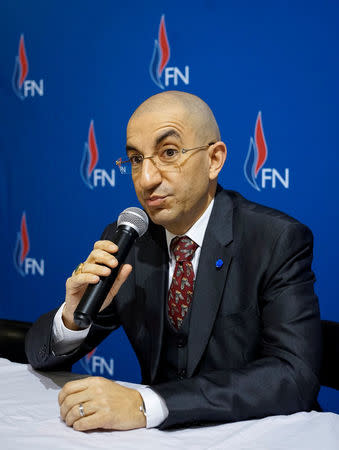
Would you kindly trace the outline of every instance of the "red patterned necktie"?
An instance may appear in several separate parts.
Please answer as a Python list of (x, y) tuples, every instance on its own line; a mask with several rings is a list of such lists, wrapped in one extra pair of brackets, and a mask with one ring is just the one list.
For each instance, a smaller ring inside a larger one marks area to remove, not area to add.
[(178, 237), (178, 236), (172, 239), (170, 247), (175, 257), (176, 262), (168, 297), (167, 308), (168, 316), (170, 321), (175, 328), (179, 329), (190, 306), (193, 295), (193, 290), (194, 274), (193, 267), (191, 262), (195, 251), (197, 249), (198, 245), (186, 236)]

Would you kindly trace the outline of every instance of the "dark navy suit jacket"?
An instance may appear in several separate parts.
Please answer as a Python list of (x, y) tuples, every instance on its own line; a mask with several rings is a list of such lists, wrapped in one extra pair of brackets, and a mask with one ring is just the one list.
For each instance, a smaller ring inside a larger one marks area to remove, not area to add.
[[(164, 228), (151, 223), (146, 234), (137, 240), (127, 259), (133, 266), (133, 271), (110, 306), (99, 314), (83, 344), (68, 355), (54, 356), (51, 350), (51, 332), (55, 310), (43, 316), (33, 326), (27, 336), (26, 349), (28, 359), (34, 368), (45, 370), (65, 370), (96, 346), (115, 328), (123, 326), (140, 362), (143, 383), (148, 384), (165, 399), (170, 414), (159, 428), (180, 425), (236, 421), (313, 409), (319, 388), (318, 378), (321, 360), (321, 334), (318, 301), (313, 289), (315, 278), (311, 269), (313, 242), (312, 233), (307, 227), (283, 213), (248, 201), (239, 194), (219, 187), (202, 246), (191, 309), (190, 328), (187, 345), (186, 379), (162, 382), (157, 375), (159, 369), (168, 285), (168, 256)], [(102, 237), (108, 239), (114, 235), (114, 224), (107, 227)], [(223, 261), (222, 268), (215, 267), (218, 259)]]

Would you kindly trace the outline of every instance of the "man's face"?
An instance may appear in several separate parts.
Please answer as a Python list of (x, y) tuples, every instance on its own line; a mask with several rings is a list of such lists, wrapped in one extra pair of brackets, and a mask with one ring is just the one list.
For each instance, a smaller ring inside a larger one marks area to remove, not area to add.
[[(202, 214), (208, 205), (211, 199), (209, 195), (210, 182), (209, 175), (209, 152), (207, 148), (203, 150), (195, 150), (181, 155), (179, 167), (159, 169), (151, 159), (145, 159), (142, 164), (141, 170), (132, 174), (133, 182), (138, 199), (154, 223), (161, 225), (175, 234), (184, 234)], [(144, 112), (138, 114), (130, 120), (127, 130), (127, 153), (129, 157), (135, 154), (141, 154), (146, 157), (167, 150), (173, 149), (179, 151), (183, 148), (192, 148), (204, 145), (208, 142), (198, 142), (197, 134), (191, 121), (182, 107), (174, 105), (155, 112)]]

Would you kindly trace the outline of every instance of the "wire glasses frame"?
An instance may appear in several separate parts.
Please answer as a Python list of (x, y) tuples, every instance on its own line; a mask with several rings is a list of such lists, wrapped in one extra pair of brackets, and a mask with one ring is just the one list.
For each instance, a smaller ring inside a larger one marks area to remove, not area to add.
[(202, 150), (208, 148), (216, 142), (211, 142), (208, 144), (188, 149), (184, 148), (176, 152), (173, 158), (167, 159), (162, 159), (158, 152), (154, 155), (149, 156), (145, 156), (141, 154), (134, 155), (126, 160), (122, 160), (122, 158), (116, 159), (116, 164), (119, 168), (121, 174), (123, 175), (132, 173), (137, 172), (141, 169), (143, 161), (146, 159), (152, 159), (156, 167), (161, 170), (161, 168), (166, 167), (175, 166), (179, 162), (181, 155), (194, 150)]

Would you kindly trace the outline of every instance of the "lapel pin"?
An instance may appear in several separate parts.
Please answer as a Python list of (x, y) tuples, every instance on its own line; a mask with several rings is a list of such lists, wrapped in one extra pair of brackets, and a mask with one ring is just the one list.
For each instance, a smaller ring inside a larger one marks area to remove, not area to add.
[(218, 259), (216, 262), (216, 268), (219, 269), (223, 266), (223, 261), (222, 259)]

